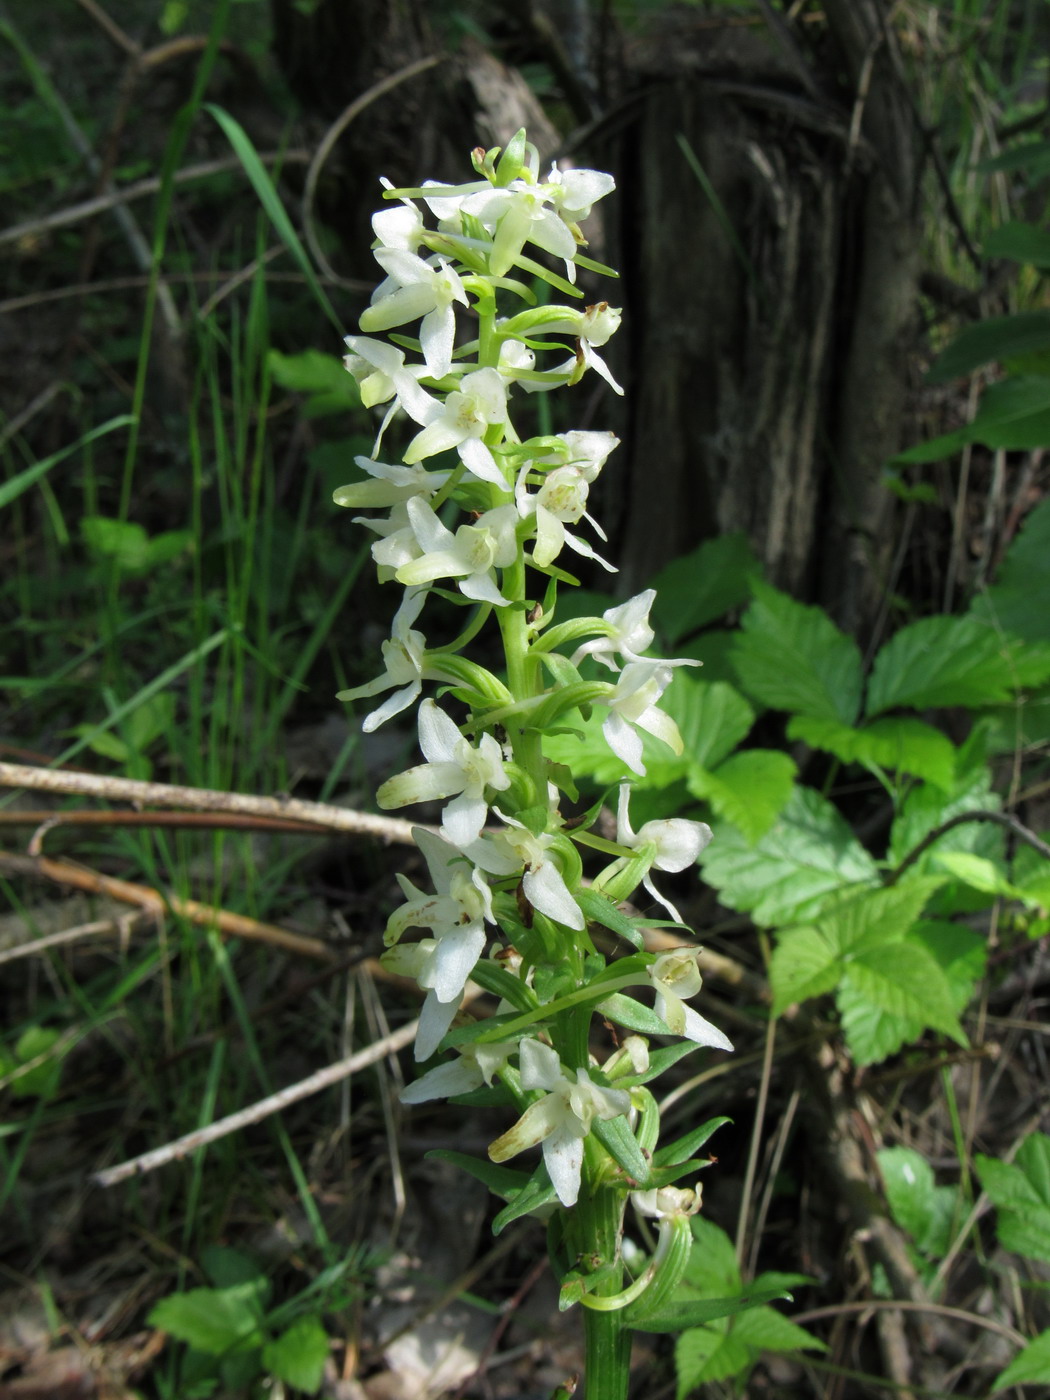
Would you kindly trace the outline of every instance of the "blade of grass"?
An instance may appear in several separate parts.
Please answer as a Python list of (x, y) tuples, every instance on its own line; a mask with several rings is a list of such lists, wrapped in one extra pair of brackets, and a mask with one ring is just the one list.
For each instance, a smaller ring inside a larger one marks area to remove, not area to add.
[(24, 470), (0, 485), (0, 509), (4, 508), (32, 487), (35, 483), (55, 466), (85, 446), (120, 428), (134, 424), (136, 420), (133, 415), (119, 415), (85, 433), (75, 442), (61, 449)]
[(312, 264), (270, 177), (246, 132), (230, 114), (216, 104), (205, 104), (205, 108), (222, 129), (239, 159), (263, 207), (278, 234), (299, 266), (319, 305), (341, 336), (343, 331), (343, 325), (318, 279)]

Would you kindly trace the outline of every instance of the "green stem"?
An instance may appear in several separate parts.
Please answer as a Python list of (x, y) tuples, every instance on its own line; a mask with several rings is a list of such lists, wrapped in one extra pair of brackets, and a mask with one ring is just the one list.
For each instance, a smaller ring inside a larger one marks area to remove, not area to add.
[[(597, 1257), (599, 1265), (614, 1265), (596, 1284), (594, 1290), (595, 1297), (611, 1297), (621, 1292), (622, 1270), (618, 1265), (625, 1198), (623, 1191), (606, 1183), (607, 1154), (593, 1137), (586, 1139), (582, 1189), (568, 1228), (581, 1258), (589, 1254)], [(584, 1400), (627, 1400), (630, 1375), (631, 1334), (619, 1311), (601, 1311), (590, 1308), (583, 1310), (586, 1348)]]

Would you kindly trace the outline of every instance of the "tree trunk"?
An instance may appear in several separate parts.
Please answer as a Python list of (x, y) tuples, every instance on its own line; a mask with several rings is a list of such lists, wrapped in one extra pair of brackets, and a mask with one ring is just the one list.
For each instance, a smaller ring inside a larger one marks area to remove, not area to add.
[[(621, 228), (611, 232), (624, 273), (625, 331), (619, 364), (628, 391), (619, 472), (605, 498), (623, 502), (619, 527), (626, 590), (642, 585), (670, 558), (719, 533), (744, 529), (775, 584), (824, 603), (852, 631), (872, 617), (880, 579), (877, 563), (888, 525), (887, 498), (878, 481), (885, 461), (897, 448), (908, 342), (917, 303), (916, 141), (880, 28), (880, 0), (844, 0), (826, 6), (829, 24), (822, 41), (838, 43), (852, 89), (838, 102), (829, 98), (789, 33), (775, 40), (765, 28), (740, 29), (667, 12), (664, 29), (625, 54), (637, 101), (604, 156), (619, 177)], [(853, 90), (868, 87), (857, 129), (851, 129)]]

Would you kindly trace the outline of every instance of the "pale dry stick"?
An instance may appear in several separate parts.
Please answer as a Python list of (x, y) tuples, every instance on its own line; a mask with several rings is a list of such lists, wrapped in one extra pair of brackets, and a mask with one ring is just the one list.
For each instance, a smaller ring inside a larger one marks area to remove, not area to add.
[(0, 433), (0, 450), (12, 438), (64, 388), (68, 387), (60, 380), (54, 380), (43, 390), (23, 409), (6, 423)]
[[(148, 287), (152, 279), (143, 273), (139, 275), (70, 284), (0, 301), (0, 315), (90, 294), (105, 294)], [(186, 270), (165, 274), (162, 280), (172, 283), (214, 282), (217, 272)], [(286, 284), (296, 286), (304, 285), (306, 280), (302, 273), (270, 273), (266, 280), (268, 285)], [(361, 291), (371, 290), (371, 284), (343, 279), (343, 283)], [(253, 264), (241, 271), (248, 272), (255, 271)], [(225, 287), (219, 290), (224, 294), (233, 287)], [(326, 282), (330, 280), (321, 276), (320, 281)]]
[(36, 955), (56, 946), (61, 946), (97, 934), (123, 934), (122, 924), (146, 916), (149, 911), (141, 910), (116, 919), (105, 919), (83, 924), (45, 936), (31, 942), (0, 951), (0, 965)]
[(755, 1216), (746, 1276), (750, 1279), (756, 1276), (759, 1249), (778, 1176), (797, 1109), (801, 1099), (801, 1090), (796, 1086), (778, 1123), (774, 1151), (766, 1175), (766, 1185)]
[(110, 1187), (131, 1177), (143, 1175), (276, 1113), (401, 1050), (414, 1039), (419, 1021), (412, 1021), (364, 1049), (313, 1074), (237, 1112), (140, 1156), (95, 1174), (92, 1179), (99, 1186)]
[(55, 882), (130, 904), (161, 918), (171, 912), (199, 926), (216, 928), (219, 932), (243, 939), (263, 942), (302, 956), (328, 961), (336, 958), (336, 950), (323, 940), (312, 938), (223, 909), (172, 895), (164, 896), (153, 888), (104, 875), (88, 868), (40, 856), (21, 856), (0, 852), (0, 868), (20, 874), (41, 875)]
[(1021, 1348), (1028, 1346), (1028, 1339), (1007, 1324), (966, 1310), (938, 1303), (896, 1299), (870, 1299), (853, 1302), (845, 1302), (812, 1309), (792, 1316), (792, 1321), (800, 1326), (827, 1317), (835, 1318), (848, 1313), (894, 1311), (928, 1313), (976, 1325), (998, 1334)]
[(293, 798), (278, 798), (140, 781), (71, 771), (0, 762), (0, 787), (16, 788), (91, 796), (107, 800), (218, 812), (230, 812), (298, 820), (331, 830), (376, 837), (389, 843), (415, 845), (411, 822)]
[(336, 142), (358, 115), (374, 102), (404, 82), (444, 61), (445, 55), (429, 55), (410, 64), (376, 83), (348, 105), (327, 131), (310, 162), (304, 186), (301, 206), (303, 230), (312, 257), (325, 276), (340, 286), (357, 286), (342, 278), (332, 269), (313, 231), (313, 206), (317, 183), (322, 169)]
[(772, 1074), (773, 1053), (776, 1039), (777, 1017), (771, 1014), (767, 1024), (766, 1040), (763, 1054), (762, 1071), (755, 1109), (755, 1115), (747, 1162), (735, 1242), (735, 1252), (738, 1264), (743, 1267), (750, 1204), (764, 1124), (765, 1113)]
[[(0, 246), (28, 239), (91, 218), (96, 214), (158, 192), (162, 185), (161, 177), (149, 177), (124, 187), (115, 187), (106, 193), (56, 211), (51, 214), (0, 230)], [(241, 161), (235, 156), (204, 162), (176, 171), (171, 178), (176, 185), (214, 175), (243, 169)], [(283, 152), (258, 153), (258, 158), (264, 165), (283, 164), (307, 164), (311, 158), (307, 151), (294, 150)]]
[(132, 39), (94, 0), (77, 0), (78, 4), (88, 13), (118, 47), (131, 57), (138, 57), (141, 52), (141, 46)]

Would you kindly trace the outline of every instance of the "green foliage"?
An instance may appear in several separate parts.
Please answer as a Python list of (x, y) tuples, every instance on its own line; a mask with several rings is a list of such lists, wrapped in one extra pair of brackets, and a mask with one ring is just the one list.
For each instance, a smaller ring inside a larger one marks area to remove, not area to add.
[(678, 1400), (683, 1400), (698, 1388), (719, 1381), (746, 1376), (763, 1350), (783, 1353), (826, 1350), (819, 1340), (766, 1304), (769, 1297), (788, 1297), (787, 1288), (809, 1281), (803, 1276), (762, 1273), (748, 1286), (744, 1286), (730, 1239), (720, 1228), (698, 1215), (691, 1221), (694, 1241), (687, 1269), (675, 1299), (685, 1316), (685, 1307), (709, 1301), (749, 1300), (747, 1311), (714, 1317), (699, 1326), (685, 1326), (675, 1345)]
[(950, 1245), (954, 1218), (958, 1207), (958, 1192), (950, 1187), (936, 1185), (932, 1167), (914, 1148), (893, 1147), (879, 1150), (877, 1157), (891, 1214), (896, 1223), (909, 1235), (920, 1253), (930, 1259), (943, 1258)]
[(0, 1079), (7, 1080), (10, 1093), (17, 1098), (51, 1099), (57, 1091), (62, 1070), (62, 1059), (56, 1056), (52, 1057), (49, 1053), (61, 1040), (61, 1033), (57, 1029), (40, 1026), (31, 1026), (23, 1031), (10, 1049), (0, 1044)]
[(307, 1293), (276, 1308), (271, 1306), (271, 1285), (248, 1257), (228, 1248), (209, 1250), (204, 1263), (216, 1285), (174, 1294), (156, 1304), (148, 1316), (149, 1324), (169, 1334), (187, 1348), (183, 1365), (184, 1383), (199, 1387), (197, 1394), (212, 1393), (207, 1386), (244, 1387), (265, 1374), (308, 1394), (318, 1394), (329, 1349), (329, 1339), (319, 1315), (319, 1303)]

